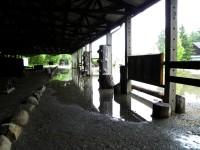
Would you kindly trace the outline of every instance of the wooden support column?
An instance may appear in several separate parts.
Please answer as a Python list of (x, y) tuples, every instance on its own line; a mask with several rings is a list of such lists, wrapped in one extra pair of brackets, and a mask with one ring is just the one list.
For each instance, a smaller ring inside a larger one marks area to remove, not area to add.
[(90, 43), (89, 46), (89, 74), (91, 77), (92, 73), (92, 43)]
[(127, 89), (124, 89), (125, 94), (129, 93), (131, 90), (131, 84), (128, 78), (128, 56), (132, 55), (131, 54), (132, 49), (131, 44), (131, 18), (130, 16), (126, 18), (125, 25), (125, 73), (124, 75), (125, 79), (124, 79), (126, 87), (123, 87)]
[(172, 68), (170, 68), (170, 65), (169, 65), (171, 61), (176, 61), (177, 49), (177, 0), (165, 0), (165, 19), (166, 23), (165, 36), (165, 63), (166, 61), (165, 70), (165, 95), (164, 102), (169, 103), (171, 106), (171, 111), (174, 112), (175, 112), (175, 107), (176, 101), (175, 103), (176, 97), (176, 84), (170, 82), (170, 76), (176, 76), (176, 70)]
[(100, 48), (98, 52), (99, 54), (99, 84), (101, 89), (109, 89), (113, 88), (114, 82), (113, 84), (112, 69), (112, 51), (111, 47), (112, 43), (112, 34), (110, 33), (108, 33), (106, 37), (106, 45), (100, 45)]
[(110, 57), (108, 61), (110, 61), (109, 65), (110, 64), (108, 67), (110, 73), (112, 76), (112, 33), (107, 33), (106, 38), (106, 43), (108, 50), (109, 55)]
[(76, 53), (77, 59), (77, 67), (76, 65), (78, 72), (79, 70), (79, 49)]

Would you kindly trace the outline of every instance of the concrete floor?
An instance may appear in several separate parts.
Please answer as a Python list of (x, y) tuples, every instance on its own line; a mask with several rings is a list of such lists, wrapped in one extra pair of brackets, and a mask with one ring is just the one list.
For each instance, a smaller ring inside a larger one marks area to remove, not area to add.
[[(46, 91), (41, 99), (41, 102), (38, 108), (33, 112), (29, 123), (25, 128), (23, 133), (17, 142), (13, 145), (12, 150), (19, 150), (81, 150), (106, 149), (111, 150), (117, 149), (122, 150), (131, 149), (181, 149), (200, 149), (200, 105), (196, 104), (192, 105), (187, 105), (187, 113), (182, 115), (176, 115), (164, 120), (155, 120), (151, 118), (151, 105), (145, 102), (141, 103), (139, 98), (133, 96), (133, 95), (117, 97), (113, 97), (113, 90), (98, 90), (98, 84), (97, 77), (90, 78), (88, 77), (83, 77), (79, 78), (76, 74), (72, 74), (73, 81), (63, 81), (53, 80), (49, 83)], [(141, 118), (133, 111), (140, 112)]]

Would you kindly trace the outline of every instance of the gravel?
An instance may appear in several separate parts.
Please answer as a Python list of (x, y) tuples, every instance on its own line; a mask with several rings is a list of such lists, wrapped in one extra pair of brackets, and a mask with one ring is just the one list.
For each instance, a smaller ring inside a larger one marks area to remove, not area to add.
[(200, 117), (196, 116), (200, 114), (199, 105), (192, 106), (188, 105), (187, 113), (182, 115), (175, 115), (168, 119), (160, 120), (154, 120), (151, 122), (132, 122), (119, 120), (99, 113), (98, 109), (94, 108), (87, 96), (82, 94), (80, 89), (70, 81), (66, 82), (55, 81), (55, 82), (50, 83), (41, 99), (40, 104), (35, 111), (31, 115), (30, 123), (25, 127), (21, 136), (17, 142), (12, 146), (12, 150), (95, 150), (139, 150), (143, 149), (152, 150), (166, 150), (200, 149)]

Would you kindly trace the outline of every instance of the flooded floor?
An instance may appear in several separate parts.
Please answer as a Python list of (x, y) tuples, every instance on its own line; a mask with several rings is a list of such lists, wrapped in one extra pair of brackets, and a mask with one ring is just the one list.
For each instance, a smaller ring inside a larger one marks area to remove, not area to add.
[(89, 77), (83, 77), (69, 70), (60, 70), (58, 74), (49, 83), (47, 89), (42, 98), (39, 106), (35, 112), (33, 112), (29, 125), (25, 128), (23, 133), (19, 140), (14, 145), (12, 149), (29, 150), (42, 150), (46, 149), (51, 150), (83, 150), (104, 149), (113, 150), (117, 149), (122, 150), (131, 149), (181, 149), (200, 149), (200, 105), (187, 105), (186, 114), (179, 115), (175, 115), (168, 119), (160, 120), (155, 120), (151, 118), (152, 108), (152, 102), (146, 101), (142, 98), (135, 95), (134, 91), (129, 95), (115, 96), (113, 90), (99, 90), (98, 78), (97, 76)]

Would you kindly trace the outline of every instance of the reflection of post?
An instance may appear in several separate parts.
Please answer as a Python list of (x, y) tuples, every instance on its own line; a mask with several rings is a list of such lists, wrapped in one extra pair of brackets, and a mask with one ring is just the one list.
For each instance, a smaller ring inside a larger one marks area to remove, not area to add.
[(129, 95), (123, 95), (125, 96), (121, 97), (120, 104), (121, 102), (120, 107), (120, 113), (121, 117), (127, 120), (132, 120), (130, 118), (133, 116), (130, 114), (131, 110), (131, 96)]
[(83, 56), (83, 62), (84, 70), (84, 74), (89, 75), (90, 63), (90, 52), (86, 51), (84, 51)]
[(92, 79), (90, 78), (85, 79), (83, 80), (84, 84), (83, 82), (84, 86), (84, 95), (86, 98), (88, 102), (88, 105), (90, 105), (90, 109), (92, 107), (93, 103), (92, 99), (93, 99), (92, 84)]
[(107, 114), (111, 116), (112, 116), (112, 111), (113, 107), (112, 109), (113, 105), (112, 107), (113, 103), (112, 105), (113, 96), (114, 92), (113, 89), (108, 89), (110, 90), (106, 89), (108, 90), (99, 90), (100, 98), (100, 104), (99, 109), (102, 114)]

